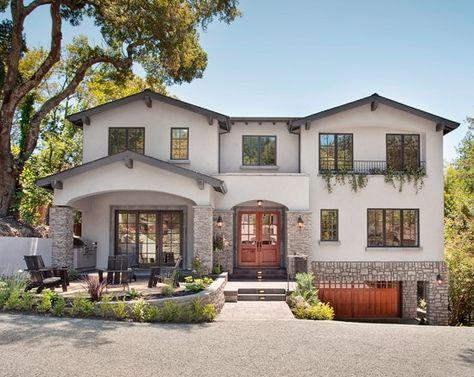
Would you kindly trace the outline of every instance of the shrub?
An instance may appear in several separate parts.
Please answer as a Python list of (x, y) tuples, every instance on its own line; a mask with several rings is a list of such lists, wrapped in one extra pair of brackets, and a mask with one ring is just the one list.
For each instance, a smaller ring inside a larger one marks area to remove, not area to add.
[(124, 299), (122, 300), (118, 300), (117, 302), (113, 307), (113, 312), (116, 318), (119, 319), (125, 319), (127, 316), (127, 304), (124, 297)]
[(98, 306), (99, 314), (103, 317), (105, 318), (113, 314), (114, 310), (113, 305), (111, 302), (113, 297), (109, 295), (103, 295), (101, 299), (100, 303)]
[(74, 316), (87, 316), (91, 315), (94, 311), (95, 306), (93, 302), (88, 299), (88, 298), (81, 295), (77, 295), (73, 297), (72, 303), (71, 314)]
[(17, 310), (21, 309), (22, 305), (22, 302), (21, 297), (22, 291), (17, 289), (14, 289), (10, 290), (9, 295), (4, 305), (4, 309), (9, 310)]
[(136, 298), (140, 298), (144, 295), (141, 292), (136, 290), (136, 289), (133, 288), (129, 290), (125, 293), (125, 296), (131, 300), (138, 299)]
[(145, 321), (148, 322), (153, 322), (158, 321), (159, 318), (161, 313), (160, 312), (159, 308), (153, 305), (149, 305), (145, 314)]
[(162, 291), (161, 291), (163, 295), (170, 297), (174, 294), (175, 290), (171, 285), (170, 285), (167, 284), (162, 287)]
[(68, 277), (70, 281), (74, 281), (79, 279), (81, 276), (79, 272), (76, 270), (71, 268), (69, 269), (68, 270)]
[(182, 316), (182, 311), (183, 311), (182, 307), (171, 301), (166, 301), (163, 308), (161, 311), (161, 320), (165, 322), (176, 322), (180, 320)]
[(202, 298), (197, 298), (192, 301), (192, 309), (193, 315), (192, 322), (210, 322), (214, 320), (217, 314), (216, 308), (213, 304), (209, 304), (203, 305)]
[(289, 296), (289, 303), (292, 308), (302, 303), (306, 303), (306, 306), (316, 305), (320, 302), (317, 293), (319, 292), (315, 289), (314, 282), (315, 276), (311, 273), (297, 273), (295, 278), (297, 286), (293, 293)]
[(206, 304), (203, 309), (203, 320), (207, 322), (212, 322), (214, 321), (216, 316), (217, 316), (217, 311), (214, 305), (212, 304)]
[(90, 296), (90, 299), (95, 302), (96, 302), (100, 301), (104, 291), (106, 290), (107, 284), (105, 281), (100, 282), (98, 277), (94, 276), (90, 276), (86, 275), (86, 276), (82, 278), (82, 282), (81, 286), (87, 291)]
[(37, 311), (42, 313), (46, 313), (51, 312), (54, 303), (62, 298), (58, 293), (49, 289), (44, 289), (46, 290), (43, 290), (41, 299), (37, 307)]
[(213, 279), (210, 277), (203, 277), (203, 279), (202, 279), (204, 284), (207, 286), (213, 283)]
[(222, 273), (221, 272), (221, 266), (219, 265), (214, 265), (212, 269), (212, 273), (217, 275), (218, 274)]
[(205, 268), (200, 258), (199, 257), (195, 257), (192, 261), (191, 265), (193, 270), (195, 271), (198, 277), (201, 277), (205, 272)]
[(199, 292), (203, 290), (209, 285), (213, 282), (213, 279), (209, 277), (206, 277), (195, 279), (191, 276), (187, 276), (185, 279), (185, 291), (187, 292), (191, 292), (195, 293)]
[(26, 311), (32, 310), (36, 302), (36, 295), (29, 291), (26, 292), (22, 292), (21, 299), (21, 310), (28, 310)]
[(66, 303), (65, 299), (61, 296), (59, 296), (55, 301), (53, 304), (52, 309), (52, 311), (53, 315), (58, 316), (63, 316), (66, 308)]
[(131, 306), (131, 310), (132, 318), (137, 321), (142, 322), (146, 321), (148, 317), (148, 310), (149, 304), (148, 304), (142, 299), (140, 299), (140, 300), (136, 302)]
[(4, 308), (7, 309), (16, 309), (21, 307), (21, 296), (27, 286), (28, 280), (20, 276), (5, 276), (0, 278), (0, 309)]
[(295, 317), (300, 319), (323, 320), (332, 320), (334, 317), (334, 309), (327, 303), (318, 303), (318, 304), (307, 306), (300, 304), (296, 305), (292, 310)]

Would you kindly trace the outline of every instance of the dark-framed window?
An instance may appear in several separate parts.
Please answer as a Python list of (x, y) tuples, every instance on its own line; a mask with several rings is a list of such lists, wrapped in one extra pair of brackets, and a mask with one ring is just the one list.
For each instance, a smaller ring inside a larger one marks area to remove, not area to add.
[(402, 171), (408, 169), (416, 169), (420, 167), (420, 134), (386, 134), (386, 155), (387, 167), (396, 171)]
[(367, 209), (367, 247), (419, 247), (419, 209)]
[(321, 209), (320, 222), (320, 241), (338, 241), (338, 209)]
[(242, 139), (242, 165), (247, 166), (276, 166), (276, 136), (244, 135)]
[(319, 171), (349, 171), (353, 169), (353, 134), (349, 133), (319, 133)]
[(189, 160), (189, 128), (171, 128), (171, 133), (170, 156), (170, 160)]
[(133, 127), (134, 128), (120, 127), (110, 127), (109, 130), (109, 155), (110, 155), (122, 152), (126, 150), (129, 150), (137, 153), (144, 154), (145, 138), (145, 128)]

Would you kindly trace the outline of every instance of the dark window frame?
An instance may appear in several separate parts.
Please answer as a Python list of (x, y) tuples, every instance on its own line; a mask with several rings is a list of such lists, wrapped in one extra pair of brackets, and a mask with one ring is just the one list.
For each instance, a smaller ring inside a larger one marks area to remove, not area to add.
[(419, 134), (414, 134), (404, 133), (406, 134), (398, 133), (387, 133), (386, 136), (386, 167), (389, 168), (388, 141), (388, 137), (391, 136), (400, 136), (401, 138), (401, 149), (400, 158), (402, 166), (402, 172), (406, 169), (405, 165), (405, 161), (404, 140), (405, 136), (416, 136), (418, 140), (418, 162), (417, 166), (421, 168), (421, 135)]
[[(318, 138), (318, 167), (319, 171), (328, 171), (335, 172), (339, 171), (338, 164), (338, 157), (337, 136), (340, 135), (350, 135), (352, 139), (351, 157), (352, 167), (353, 169), (354, 167), (354, 134), (352, 133), (338, 133), (328, 132), (318, 133), (319, 140)], [(335, 165), (334, 169), (322, 169), (321, 166), (321, 136), (323, 135), (334, 135), (334, 159)]]
[[(420, 248), (420, 212), (419, 208), (367, 208), (367, 248), (391, 248), (395, 249), (400, 248)], [(388, 246), (386, 240), (386, 211), (393, 211), (395, 210), (400, 211), (400, 226), (401, 224), (400, 232), (400, 236), (401, 241), (399, 246)], [(375, 245), (373, 246), (369, 245), (369, 211), (382, 210), (382, 219), (383, 245)], [(403, 245), (403, 222), (404, 224), (403, 212), (407, 210), (416, 211), (417, 214), (416, 225), (417, 232), (416, 237), (417, 245)]]
[[(325, 209), (320, 209), (320, 241), (327, 242), (338, 242), (339, 240), (339, 213), (338, 209), (331, 209), (323, 208)], [(335, 211), (336, 215), (336, 238), (334, 239), (323, 239), (322, 235), (323, 233), (323, 224), (322, 220), (323, 216), (323, 211)]]
[[(275, 135), (242, 135), (242, 166), (258, 167), (261, 166), (277, 166), (277, 136)], [(274, 157), (275, 163), (271, 165), (262, 165), (261, 158), (261, 141), (259, 141), (263, 138), (274, 138), (275, 140), (275, 155)], [(257, 154), (257, 164), (245, 164), (244, 159), (244, 139), (247, 137), (254, 137), (258, 138), (258, 144), (257, 142), (258, 147)]]
[[(172, 127), (170, 130), (170, 160), (176, 161), (189, 160), (189, 150), (190, 134), (189, 127)], [(187, 130), (187, 139), (186, 158), (184, 159), (174, 159), (173, 156), (173, 130)]]
[[(145, 138), (146, 136), (145, 127), (109, 127), (108, 130), (108, 155), (111, 155), (111, 134), (112, 130), (120, 129), (124, 129), (125, 131), (125, 150), (130, 150), (129, 147), (129, 130), (143, 130), (143, 152), (138, 152), (131, 150), (134, 152), (142, 154), (145, 154)], [(120, 153), (122, 152), (118, 152), (116, 153)]]

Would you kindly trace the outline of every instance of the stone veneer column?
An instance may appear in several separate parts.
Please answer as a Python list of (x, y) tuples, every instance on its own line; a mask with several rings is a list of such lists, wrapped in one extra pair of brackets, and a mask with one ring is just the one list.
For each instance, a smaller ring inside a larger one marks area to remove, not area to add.
[(402, 318), (415, 318), (417, 315), (417, 281), (402, 281), (401, 291), (402, 305)]
[(72, 252), (73, 244), (73, 227), (74, 223), (73, 214), (73, 209), (66, 206), (51, 206), (49, 213), (50, 237), (52, 240), (52, 263), (61, 266), (73, 267), (73, 256)]
[(426, 282), (426, 290), (427, 312), (427, 318), (428, 324), (433, 325), (439, 325), (444, 326), (448, 325), (449, 321), (448, 302), (448, 277), (446, 273), (445, 274), (441, 274), (443, 280), (440, 285), (436, 280), (431, 280)]
[(213, 208), (210, 206), (193, 206), (193, 218), (194, 240), (194, 258), (198, 257), (202, 262), (204, 269), (204, 273), (209, 273), (212, 271), (213, 261), (212, 257), (213, 241)]
[[(295, 255), (303, 255), (309, 257), (312, 243), (312, 211), (294, 211), (290, 210), (286, 212), (286, 228), (287, 238), (286, 242), (287, 246), (286, 251), (288, 256)], [(289, 258), (287, 268), (290, 276), (294, 276), (294, 258)], [(304, 228), (300, 229), (297, 223), (300, 215), (304, 222)]]
[[(225, 246), (223, 251), (213, 251), (213, 257), (214, 263), (220, 263), (224, 271), (228, 271), (231, 275), (233, 272), (233, 263), (234, 259), (233, 246), (234, 220), (234, 211), (230, 210), (215, 210), (213, 216), (213, 224), (214, 236), (223, 236), (225, 240)], [(217, 220), (220, 215), (223, 221), (223, 227), (218, 229), (217, 224)]]

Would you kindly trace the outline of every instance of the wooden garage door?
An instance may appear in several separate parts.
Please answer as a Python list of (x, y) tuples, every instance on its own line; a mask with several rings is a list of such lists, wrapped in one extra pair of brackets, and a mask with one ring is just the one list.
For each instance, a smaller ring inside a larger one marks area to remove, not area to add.
[(319, 291), (318, 294), (321, 301), (330, 303), (334, 308), (336, 318), (375, 318), (400, 317), (400, 286), (398, 282), (365, 282), (345, 283), (319, 282), (318, 287)]

